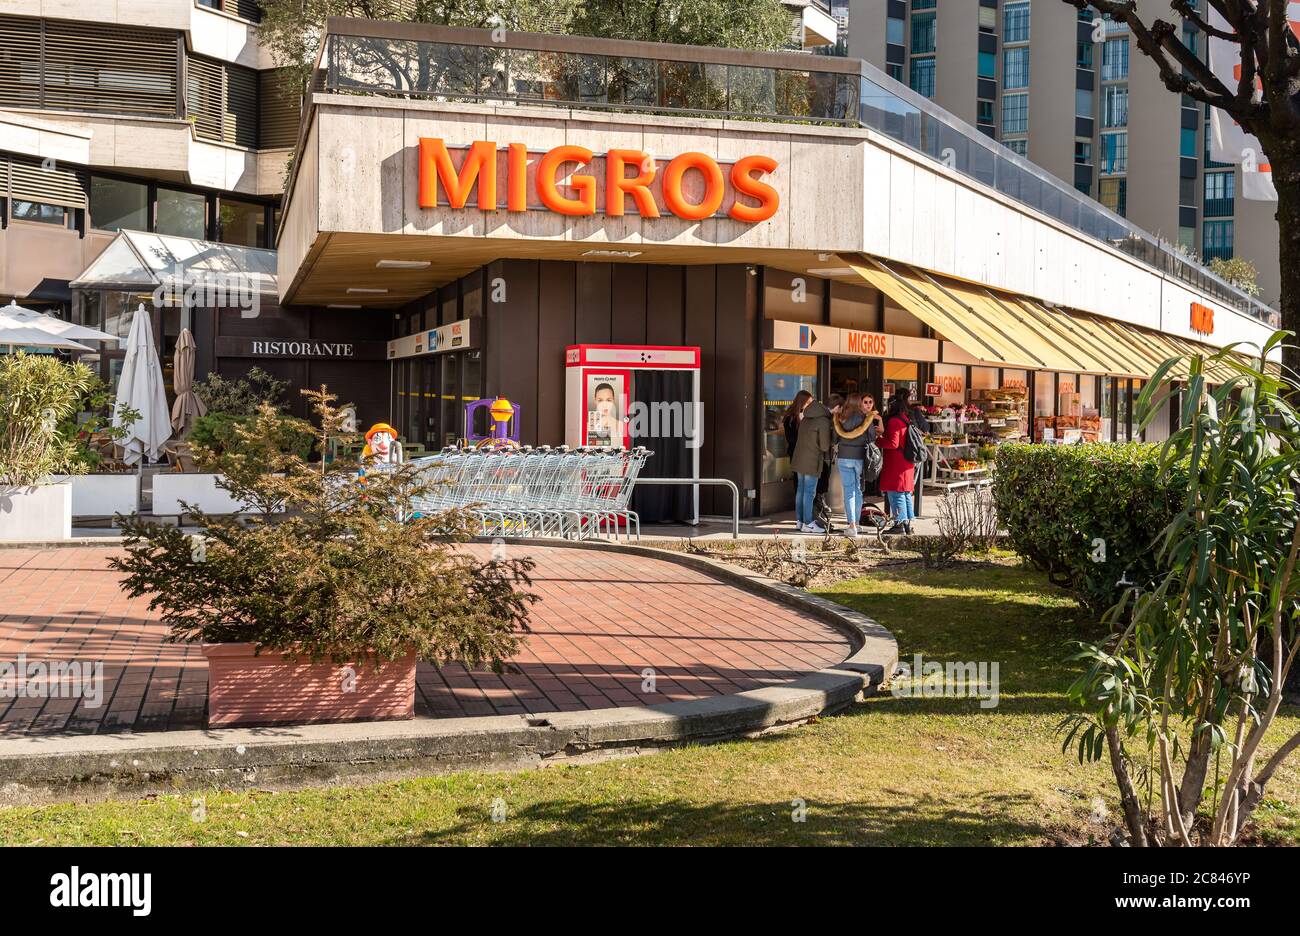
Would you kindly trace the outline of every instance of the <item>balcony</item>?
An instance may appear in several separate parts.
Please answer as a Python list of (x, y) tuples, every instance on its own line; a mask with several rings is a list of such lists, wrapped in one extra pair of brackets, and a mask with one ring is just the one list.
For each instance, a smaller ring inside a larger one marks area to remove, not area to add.
[(323, 92), (471, 102), (495, 102), (742, 120), (767, 120), (869, 128), (882, 134), (1226, 304), (1273, 326), (1279, 314), (1188, 259), (1176, 247), (1151, 235), (863, 61), (798, 53), (771, 53), (516, 32), (496, 43), (491, 31), (430, 25), (335, 18), (329, 19), (313, 85)]

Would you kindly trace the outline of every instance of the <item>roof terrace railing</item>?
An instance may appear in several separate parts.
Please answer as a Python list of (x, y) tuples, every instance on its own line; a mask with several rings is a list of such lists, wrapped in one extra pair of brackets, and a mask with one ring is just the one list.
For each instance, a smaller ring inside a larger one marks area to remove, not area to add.
[(496, 31), (332, 17), (327, 24), (314, 86), (323, 91), (476, 102), (494, 101), (619, 111), (868, 127), (1130, 256), (1275, 328), (1280, 322), (1279, 313), (1191, 261), (1173, 245), (1156, 238), (861, 60), (797, 53), (761, 52), (530, 33)]

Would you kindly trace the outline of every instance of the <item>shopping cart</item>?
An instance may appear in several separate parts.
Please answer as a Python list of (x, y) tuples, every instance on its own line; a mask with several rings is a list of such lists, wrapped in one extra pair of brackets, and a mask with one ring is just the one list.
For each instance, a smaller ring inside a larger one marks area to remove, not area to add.
[(487, 449), (474, 447), (445, 449), (437, 455), (412, 460), (426, 490), (415, 498), (413, 507), (423, 515), (457, 509), (475, 516), (481, 536), (549, 537), (577, 540), (596, 538), (639, 538), (639, 517), (628, 507), (636, 479), (651, 452), (641, 447), (632, 449), (543, 447)]

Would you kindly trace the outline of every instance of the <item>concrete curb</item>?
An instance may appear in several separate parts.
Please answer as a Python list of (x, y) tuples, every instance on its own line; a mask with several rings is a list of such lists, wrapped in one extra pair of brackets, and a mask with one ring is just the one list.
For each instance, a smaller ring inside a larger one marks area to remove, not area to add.
[(517, 769), (557, 762), (636, 754), (688, 743), (705, 743), (779, 730), (843, 708), (877, 688), (898, 661), (894, 636), (872, 619), (796, 588), (708, 558), (643, 546), (530, 540), (506, 541), (538, 549), (556, 546), (620, 551), (674, 562), (803, 611), (843, 632), (854, 643), (854, 652), (842, 662), (789, 683), (730, 695), (651, 706), (519, 715), (263, 728), (198, 730), (136, 734), (37, 736), (0, 741), (0, 806), (218, 788), (291, 787), (334, 782), (347, 777), (387, 778), (468, 769)]

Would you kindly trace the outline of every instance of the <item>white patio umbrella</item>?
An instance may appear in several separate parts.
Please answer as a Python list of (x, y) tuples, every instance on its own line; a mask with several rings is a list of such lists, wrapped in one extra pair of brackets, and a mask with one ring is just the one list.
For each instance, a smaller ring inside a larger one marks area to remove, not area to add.
[(35, 347), (90, 352), (95, 349), (71, 339), (52, 334), (30, 325), (21, 324), (0, 316), (0, 349), (4, 349), (11, 353), (18, 347)]
[(0, 308), (0, 327), (10, 324), (35, 328), (56, 336), (74, 341), (112, 341), (120, 343), (122, 339), (109, 333), (96, 329), (71, 323), (43, 313), (16, 305), (16, 300), (12, 300), (9, 304)]
[(149, 314), (141, 303), (133, 316), (118, 387), (117, 403), (114, 407), (113, 426), (122, 427), (121, 408), (125, 407), (139, 412), (139, 418), (127, 427), (128, 434), (122, 443), (125, 450), (124, 460), (130, 465), (139, 462), (142, 473), (144, 454), (156, 461), (162, 446), (172, 435), (169, 410), (166, 401), (163, 374), (158, 354), (155, 348)]

